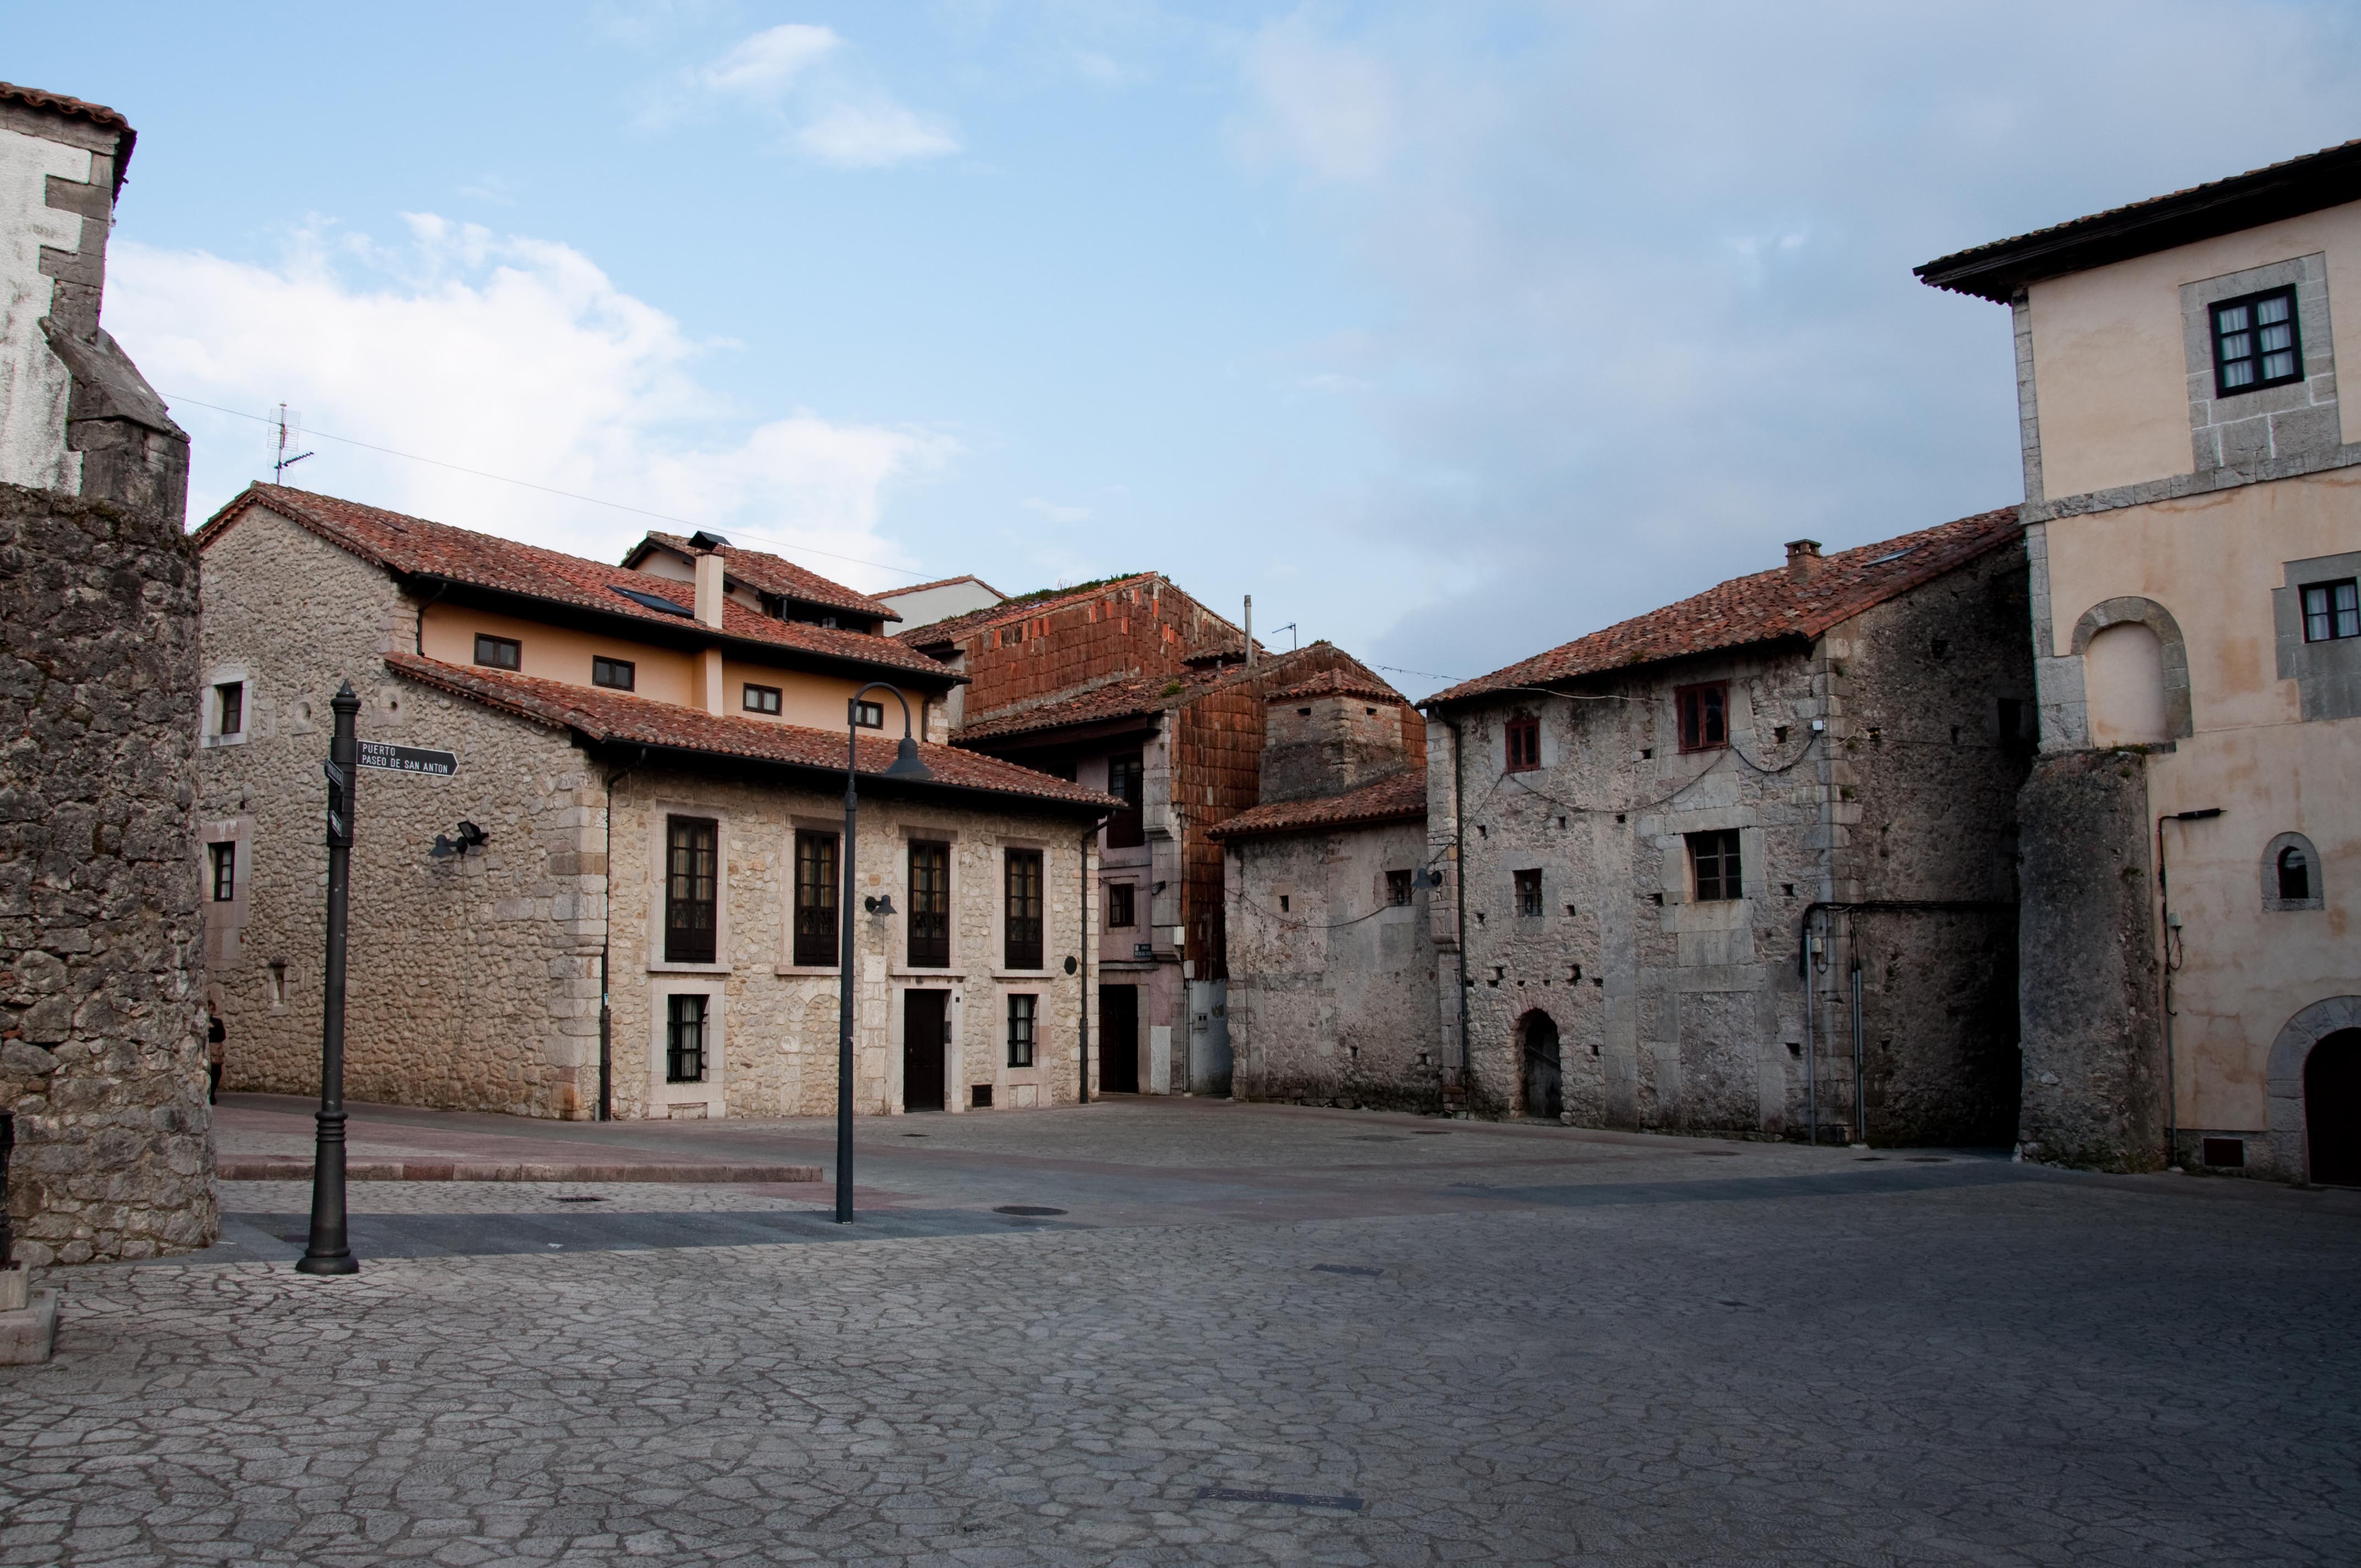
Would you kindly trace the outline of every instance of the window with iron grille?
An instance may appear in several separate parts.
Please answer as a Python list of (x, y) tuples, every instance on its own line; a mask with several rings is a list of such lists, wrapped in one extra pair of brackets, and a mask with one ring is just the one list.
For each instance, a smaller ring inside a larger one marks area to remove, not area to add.
[(1144, 753), (1134, 752), (1109, 757), (1107, 792), (1126, 803), (1110, 819), (1107, 828), (1107, 843), (1110, 848), (1135, 847), (1144, 843)]
[(707, 1045), (708, 997), (695, 994), (675, 994), (667, 999), (667, 1030), (666, 1080), (673, 1083), (701, 1082), (707, 1078)]
[(2294, 382), (2303, 378), (2294, 287), (2289, 286), (2216, 303), (2212, 306), (2217, 393), (2221, 397)]
[(236, 847), (234, 842), (217, 842), (209, 846), (212, 879), (212, 899), (215, 902), (232, 902), (235, 897)]
[(708, 963), (716, 960), (718, 899), (718, 824), (710, 819), (673, 817), (667, 818), (664, 958), (667, 962)]
[(1413, 872), (1408, 870), (1394, 870), (1386, 872), (1388, 903), (1392, 905), (1408, 905), (1412, 902), (1413, 883)]
[(1727, 682), (1715, 682), (1676, 688), (1675, 697), (1679, 729), (1679, 749), (1684, 751), (1720, 749), (1728, 745), (1727, 717)]
[(2312, 642), (2361, 637), (2361, 580), (2348, 580), (2303, 586), (2301, 591), (2306, 642)]
[(635, 690), (635, 664), (632, 661), (594, 656), (592, 663), (592, 678), (594, 685), (627, 691)]
[(225, 736), (243, 733), (244, 682), (232, 682), (217, 685), (214, 689), (217, 701), (217, 734)]
[(1005, 967), (1011, 970), (1038, 970), (1043, 967), (1043, 859), (1041, 850), (1011, 849), (1005, 851)]
[(1136, 925), (1136, 884), (1126, 882), (1106, 884), (1107, 906), (1107, 926), (1111, 928), (1127, 928)]
[(1686, 837), (1694, 875), (1695, 898), (1700, 901), (1735, 900), (1741, 897), (1742, 885), (1740, 832), (1735, 829), (1690, 833)]
[(746, 711), (768, 715), (779, 715), (782, 710), (782, 693), (779, 687), (748, 683), (742, 685), (741, 708)]
[(1506, 727), (1506, 772), (1532, 771), (1540, 768), (1539, 740), (1539, 718), (1530, 716), (1519, 716), (1509, 720)]
[(1011, 994), (1007, 999), (1008, 1065), (1013, 1068), (1025, 1068), (1034, 1066), (1038, 997), (1031, 994)]
[(949, 845), (938, 842), (913, 842), (909, 848), (907, 961), (912, 967), (946, 967), (950, 963), (949, 927)]
[(1513, 874), (1515, 911), (1520, 916), (1539, 916), (1543, 913), (1542, 872), (1538, 869), (1514, 871)]
[(521, 644), (517, 640), (481, 634), (477, 634), (474, 643), (474, 663), (483, 666), (512, 671), (521, 669)]
[(829, 967), (840, 960), (840, 935), (838, 918), (838, 835), (815, 831), (798, 831), (796, 836), (796, 882), (793, 960), (797, 966)]

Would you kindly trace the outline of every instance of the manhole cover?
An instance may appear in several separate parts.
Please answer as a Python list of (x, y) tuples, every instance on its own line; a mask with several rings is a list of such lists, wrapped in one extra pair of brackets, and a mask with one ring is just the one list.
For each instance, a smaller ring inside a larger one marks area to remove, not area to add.
[(1919, 1157), (1905, 1157), (1906, 1162), (1911, 1163), (1949, 1163), (1949, 1157), (1917, 1156)]
[(1701, 1150), (1696, 1152), (1702, 1157), (1739, 1157), (1738, 1151), (1727, 1150)]
[(604, 1196), (578, 1195), (577, 1196), (557, 1196), (553, 1199), (554, 1201), (565, 1203), (592, 1203), (609, 1201)]
[(1406, 1141), (1399, 1135), (1357, 1135), (1348, 1136), (1345, 1141), (1374, 1142), (1385, 1142)]
[(1361, 1266), (1317, 1265), (1312, 1266), (1312, 1271), (1328, 1273), (1358, 1277), (1380, 1277), (1384, 1271), (1378, 1267)]
[(1441, 1135), (1450, 1135), (1448, 1130), (1437, 1129), (1429, 1129), (1425, 1130), (1417, 1130), (1412, 1135), (1429, 1136)]
[(924, 1138), (929, 1135), (920, 1133), (906, 1133), (901, 1135), (906, 1138)]
[(1034, 1205), (1005, 1205), (996, 1207), (994, 1212), (1000, 1214), (1031, 1217), (1065, 1215), (1069, 1211), (1060, 1208)]
[(1856, 1157), (1856, 1162), (1865, 1163), (1872, 1162), (1883, 1162), (1886, 1157), (1869, 1155), (1870, 1156)]

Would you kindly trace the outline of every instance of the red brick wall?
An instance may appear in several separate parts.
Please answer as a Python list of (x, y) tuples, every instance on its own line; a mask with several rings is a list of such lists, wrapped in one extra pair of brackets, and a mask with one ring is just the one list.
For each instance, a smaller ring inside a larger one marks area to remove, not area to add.
[(1181, 710), (1176, 729), (1176, 754), (1172, 760), (1174, 795), (1185, 820), (1181, 844), (1182, 923), (1187, 934), (1186, 956), (1196, 961), (1198, 979), (1226, 979), (1225, 947), (1226, 916), (1222, 847), (1205, 837), (1205, 829), (1257, 804), (1266, 707), (1258, 682), (1241, 682), (1193, 701)]
[[(1238, 632), (1170, 583), (1150, 576), (1121, 584), (972, 631), (966, 637), (966, 673), (972, 677), (963, 709), (970, 721), (1016, 705), (1063, 695), (1107, 679), (1161, 674), (1178, 677), (1191, 655), (1239, 646)], [(1011, 627), (1022, 627), (1022, 641), (1006, 640)]]

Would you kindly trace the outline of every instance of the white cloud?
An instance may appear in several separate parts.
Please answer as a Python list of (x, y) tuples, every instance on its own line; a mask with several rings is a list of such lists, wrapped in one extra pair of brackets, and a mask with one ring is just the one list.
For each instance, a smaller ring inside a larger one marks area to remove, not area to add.
[[(588, 258), (565, 246), (424, 216), (411, 217), (408, 239), (390, 247), (314, 227), (275, 266), (126, 244), (113, 251), (106, 321), (195, 436), (191, 514), (203, 517), (267, 469), (265, 427), (192, 406), (196, 401), (259, 413), (282, 401), (304, 411), (306, 428), (734, 531), (893, 565), (907, 558), (878, 532), (889, 491), (949, 462), (957, 444), (933, 433), (831, 422), (805, 410), (746, 418), (697, 380), (698, 361), (714, 347), (690, 339), (672, 316), (620, 291)], [(518, 539), (611, 560), (653, 521), (314, 437), (317, 455), (289, 477), (306, 487)], [(816, 570), (867, 587), (901, 578), (814, 554), (801, 557)]]
[(840, 48), (842, 40), (830, 27), (804, 24), (785, 24), (756, 34), (740, 41), (714, 61), (692, 72), (691, 79), (704, 93), (775, 104), (807, 69)]
[(879, 167), (915, 159), (938, 156), (958, 150), (959, 143), (940, 121), (917, 114), (887, 99), (864, 102), (841, 101), (826, 106), (793, 133), (794, 145), (820, 161), (849, 168)]
[(644, 127), (660, 129), (691, 117), (726, 110), (758, 115), (776, 127), (779, 148), (840, 168), (876, 168), (956, 152), (961, 143), (948, 120), (912, 109), (893, 98), (858, 64), (844, 38), (828, 27), (790, 22), (746, 37), (707, 63), (680, 72), (644, 104), (637, 118)]
[(1371, 54), (1323, 37), (1301, 14), (1264, 26), (1246, 47), (1243, 70), (1251, 95), (1251, 113), (1233, 129), (1250, 157), (1297, 160), (1323, 179), (1367, 182), (1383, 172), (1395, 142), (1395, 90), (1390, 70)]
[(1093, 515), (1090, 508), (1076, 505), (1055, 503), (1039, 497), (1029, 497), (1019, 503), (1022, 509), (1040, 515), (1053, 521), (1063, 523), (1073, 523), (1088, 520)]

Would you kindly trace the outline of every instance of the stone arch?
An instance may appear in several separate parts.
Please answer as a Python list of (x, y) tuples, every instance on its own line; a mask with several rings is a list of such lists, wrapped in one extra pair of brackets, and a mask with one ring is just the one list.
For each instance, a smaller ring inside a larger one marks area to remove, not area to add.
[(1557, 1025), (1547, 1012), (1535, 1007), (1518, 1017), (1513, 1032), (1519, 1067), (1521, 1106), (1526, 1115), (1554, 1121), (1564, 1113), (1562, 1041)]
[(2177, 740), (2193, 735), (2193, 718), (2185, 640), (2172, 614), (2155, 600), (2137, 596), (2121, 596), (2105, 600), (2084, 612), (2072, 630), (2071, 654), (2082, 657), (2098, 633), (2113, 626), (2130, 624), (2143, 625), (2155, 634), (2160, 648), (2168, 737)]
[(2300, 1010), (2287, 1021), (2276, 1037), (2268, 1058), (2268, 1141), (2274, 1170), (2281, 1176), (2302, 1180), (2306, 1171), (2304, 1098), (2304, 1067), (2312, 1048), (2322, 1040), (2343, 1030), (2361, 1028), (2361, 994), (2326, 998)]
[[(2260, 861), (2262, 906), (2266, 912), (2317, 910), (2324, 907), (2323, 864), (2315, 848), (2304, 834), (2284, 831), (2271, 839)], [(2291, 850), (2300, 854), (2306, 869), (2309, 894), (2301, 899), (2283, 896), (2280, 874), (2282, 857)]]

